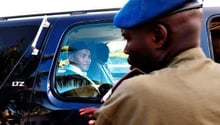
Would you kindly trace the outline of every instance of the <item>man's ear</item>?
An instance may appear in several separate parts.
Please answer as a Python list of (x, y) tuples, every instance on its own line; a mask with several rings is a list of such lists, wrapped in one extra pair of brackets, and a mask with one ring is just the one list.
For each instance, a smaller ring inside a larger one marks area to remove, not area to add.
[(155, 43), (154, 44), (155, 48), (160, 48), (164, 47), (165, 43), (167, 40), (167, 36), (168, 32), (166, 27), (164, 25), (160, 24), (156, 24), (156, 25), (153, 30), (154, 35), (154, 39)]

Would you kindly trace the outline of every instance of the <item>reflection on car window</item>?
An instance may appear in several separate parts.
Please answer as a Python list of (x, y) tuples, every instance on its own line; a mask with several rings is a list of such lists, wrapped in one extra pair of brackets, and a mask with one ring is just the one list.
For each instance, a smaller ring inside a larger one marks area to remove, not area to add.
[[(31, 76), (31, 75), (33, 71), (32, 69), (36, 68), (35, 64), (31, 64), (35, 61), (32, 62), (29, 57), (26, 57), (29, 55), (24, 54), (25, 52), (31, 44), (37, 32), (38, 26), (13, 26), (9, 27), (0, 27), (0, 70), (1, 68), (0, 77), (0, 85), (4, 81), (16, 64), (18, 64), (18, 66), (14, 72), (13, 74), (13, 78), (19, 80), (19, 79), (23, 80), (28, 78), (26, 77)], [(12, 80), (12, 76), (11, 76), (9, 80)], [(20, 59), (20, 62), (18, 62), (19, 60)], [(37, 62), (36, 59), (35, 62)]]
[(109, 48), (106, 44), (102, 43), (97, 43), (94, 48), (94, 57), (88, 73), (91, 79), (95, 80), (96, 81), (100, 81), (98, 82), (112, 84), (113, 82), (113, 77), (108, 67), (107, 63), (109, 56), (110, 52)]
[(77, 97), (99, 97), (104, 94), (103, 90), (107, 92), (106, 86), (110, 87), (120, 79), (123, 75), (129, 71), (129, 66), (127, 62), (127, 56), (123, 52), (124, 47), (126, 43), (121, 36), (121, 31), (112, 24), (110, 23), (101, 23), (99, 24), (88, 24), (70, 28), (64, 36), (59, 52), (57, 61), (55, 77), (55, 87), (57, 92), (62, 96), (66, 98)]

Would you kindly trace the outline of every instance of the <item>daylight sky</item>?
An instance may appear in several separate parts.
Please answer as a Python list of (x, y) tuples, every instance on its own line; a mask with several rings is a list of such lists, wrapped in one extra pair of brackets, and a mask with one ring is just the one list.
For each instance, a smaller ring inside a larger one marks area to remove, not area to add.
[[(21, 15), (31, 14), (47, 12), (54, 12), (67, 11), (80, 10), (101, 8), (109, 8), (120, 7), (124, 5), (127, 1), (128, 0), (0, 0), (0, 17), (8, 16)], [(205, 6), (220, 6), (220, 0), (204, 0), (205, 2)]]
[(15, 15), (20, 15), (37, 13), (48, 12), (56, 12), (65, 11), (80, 10), (84, 10), (100, 8), (109, 8), (120, 7), (128, 0), (0, 0), (0, 17)]

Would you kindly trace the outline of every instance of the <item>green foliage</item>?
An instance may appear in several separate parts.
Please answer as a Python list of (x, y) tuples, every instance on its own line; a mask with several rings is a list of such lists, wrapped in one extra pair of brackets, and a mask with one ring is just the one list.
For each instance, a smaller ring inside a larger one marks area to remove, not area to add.
[(19, 52), (19, 48), (21, 48), (21, 45), (22, 47), (24, 41), (22, 40), (14, 43), (16, 43), (16, 44), (9, 47), (5, 48), (1, 50), (0, 51), (0, 70), (1, 68), (0, 77), (0, 78), (1, 83), (8, 74), (12, 68), (13, 68), (17, 61), (20, 57), (22, 53)]

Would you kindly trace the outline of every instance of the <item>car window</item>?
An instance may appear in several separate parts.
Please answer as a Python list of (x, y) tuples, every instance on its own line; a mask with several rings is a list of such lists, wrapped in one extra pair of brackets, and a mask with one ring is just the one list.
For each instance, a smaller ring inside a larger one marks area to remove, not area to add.
[(116, 28), (112, 23), (101, 23), (97, 24), (91, 24), (76, 26), (69, 29), (65, 34), (62, 40), (62, 43), (60, 48), (56, 65), (55, 80), (54, 84), (55, 90), (58, 94), (65, 98), (80, 97), (98, 97), (106, 93), (109, 88), (115, 83), (124, 75), (129, 71), (129, 66), (127, 62), (127, 56), (123, 52), (126, 42), (122, 37), (120, 29)]
[(216, 62), (220, 63), (220, 16), (218, 16), (216, 17), (211, 19), (209, 27), (211, 39), (213, 49), (213, 53), (214, 59)]
[[(0, 82), (2, 83), (6, 78), (6, 77), (10, 75), (10, 73), (17, 64), (16, 72), (13, 72), (13, 75), (16, 75), (16, 79), (14, 76), (14, 80), (16, 81), (20, 81), (20, 80), (24, 81), (24, 77), (26, 78), (31, 75), (30, 71), (32, 70), (28, 69), (28, 68), (33, 67), (30, 69), (34, 68), (33, 65), (30, 62), (29, 58), (27, 54), (24, 54), (30, 46), (37, 32), (38, 26), (13, 26), (9, 27), (0, 27), (0, 66), (2, 70), (1, 69), (0, 76)], [(29, 64), (32, 65), (32, 66), (29, 67)], [(12, 78), (9, 80), (13, 80)]]

